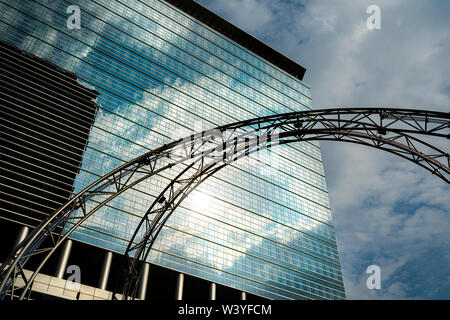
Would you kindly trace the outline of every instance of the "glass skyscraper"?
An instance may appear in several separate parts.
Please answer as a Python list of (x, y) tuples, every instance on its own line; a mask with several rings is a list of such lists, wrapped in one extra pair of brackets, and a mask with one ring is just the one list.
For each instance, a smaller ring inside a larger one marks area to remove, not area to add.
[[(191, 133), (259, 116), (310, 109), (312, 104), (309, 86), (301, 81), (305, 69), (192, 1), (134, 0), (21, 1), (0, 0), (0, 40), (76, 75), (79, 84), (98, 94), (93, 102), (97, 108), (86, 145), (76, 147), (83, 157), (72, 187), (75, 194), (108, 172), (143, 153)], [(152, 249), (149, 259), (151, 263), (270, 299), (345, 299), (342, 276), (319, 144), (314, 142), (303, 142), (278, 147), (252, 155), (229, 165), (207, 180), (186, 199), (170, 218)], [(122, 254), (138, 222), (157, 195), (176, 173), (173, 169), (143, 183), (110, 202), (73, 233), (70, 238)], [(73, 116), (64, 123), (75, 130), (87, 124), (92, 111), (73, 105), (77, 120)], [(74, 11), (66, 9), (74, 4), (81, 9), (80, 28), (67, 28)], [(54, 145), (49, 152), (58, 152), (59, 145)], [(12, 221), (16, 219), (13, 210), (8, 213)]]

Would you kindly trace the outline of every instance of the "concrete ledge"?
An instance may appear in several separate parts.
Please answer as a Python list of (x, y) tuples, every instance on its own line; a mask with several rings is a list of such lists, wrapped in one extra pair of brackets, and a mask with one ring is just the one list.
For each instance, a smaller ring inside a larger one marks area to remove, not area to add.
[(46, 293), (52, 295), (60, 297), (64, 297), (63, 296), (64, 289), (60, 287), (52, 286), (50, 285)]
[(76, 300), (77, 296), (79, 292), (78, 291), (74, 291), (65, 289), (63, 293), (63, 295), (64, 297), (72, 300)]
[(94, 296), (95, 290), (96, 288), (82, 284), (80, 290), (80, 292), (88, 295)]
[(51, 277), (50, 282), (50, 286), (58, 287), (61, 288), (65, 288), (66, 284), (66, 280), (57, 278), (55, 277)]
[(94, 300), (94, 296), (93, 295), (83, 294), (85, 293), (80, 293), (79, 300)]
[(25, 282), (22, 278), (22, 277), (18, 278), (17, 278), (15, 282), (15, 286), (17, 287), (21, 287), (25, 286)]
[(32, 291), (35, 291), (43, 293), (47, 293), (49, 286), (48, 284), (38, 283), (40, 282), (34, 282), (32, 286)]
[[(70, 300), (76, 300), (77, 298), (80, 300), (111, 300), (112, 296), (112, 292), (98, 288), (61, 279), (51, 276), (39, 273), (36, 277), (32, 286), (32, 291), (50, 295)], [(25, 283), (22, 277), (18, 277), (14, 285), (18, 288), (23, 287)], [(24, 270), (24, 273), (27, 278), (31, 277), (33, 272), (28, 270)]]
[(97, 288), (95, 290), (94, 297), (96, 297), (104, 299), (108, 299), (108, 293), (109, 293), (108, 291)]
[[(51, 277), (47, 275), (43, 274), (39, 274), (41, 273), (37, 274), (36, 279), (35, 277), (35, 282), (39, 282), (45, 284), (50, 284)], [(31, 277), (31, 273), (30, 271), (30, 275)]]

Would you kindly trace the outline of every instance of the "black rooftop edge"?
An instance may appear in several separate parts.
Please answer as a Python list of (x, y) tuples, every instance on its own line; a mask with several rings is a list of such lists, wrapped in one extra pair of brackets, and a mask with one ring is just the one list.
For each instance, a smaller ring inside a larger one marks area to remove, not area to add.
[(290, 74), (296, 78), (302, 80), (306, 70), (305, 68), (257, 39), (214, 13), (193, 0), (164, 0), (173, 5), (189, 15), (200, 21), (227, 37), (244, 47)]

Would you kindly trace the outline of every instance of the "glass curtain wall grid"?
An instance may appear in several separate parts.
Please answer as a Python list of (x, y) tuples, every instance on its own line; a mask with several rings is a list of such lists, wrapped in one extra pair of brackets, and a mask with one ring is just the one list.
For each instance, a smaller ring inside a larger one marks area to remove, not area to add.
[[(2, 94), (2, 117), (8, 118), (7, 134), (17, 135), (16, 145), (34, 144), (28, 147), (46, 157), (60, 155), (61, 161), (48, 166), (38, 156), (30, 157), (13, 156), (7, 165), (28, 167), (20, 174), (39, 180), (45, 177), (50, 185), (74, 194), (116, 167), (160, 145), (195, 132), (250, 118), (311, 108), (310, 88), (297, 78), (167, 2), (158, 0), (26, 1), (0, 0), (0, 39), (8, 48), (1, 61), (23, 69), (24, 75), (6, 72), (1, 76), (4, 83), (14, 79), (8, 96)], [(315, 142), (303, 142), (267, 150), (233, 163), (206, 181), (189, 196), (169, 219), (149, 257), (152, 263), (271, 299), (341, 299), (345, 296), (339, 259), (319, 144)], [(72, 238), (119, 253), (123, 252), (141, 216), (163, 188), (181, 169), (172, 169), (138, 185), (112, 201), (72, 234)], [(67, 193), (50, 200), (47, 193), (38, 193), (39, 201), (23, 195), (20, 200), (24, 209), (8, 208), (1, 217), (19, 221), (20, 217), (45, 215), (68, 197)], [(71, 89), (75, 80), (79, 88), (77, 95), (56, 95), (38, 81), (32, 84), (25, 81), (53, 77), (62, 88)], [(67, 7), (75, 4), (81, 8), (81, 28), (71, 30), (66, 27)], [(29, 54), (21, 61), (15, 60), (12, 46)], [(46, 109), (35, 110), (40, 100), (46, 101)], [(53, 74), (55, 65), (69, 73)], [(2, 203), (16, 201), (2, 196)], [(17, 191), (3, 191), (13, 197)], [(7, 146), (2, 142), (2, 155)], [(57, 143), (58, 137), (68, 139)], [(9, 178), (21, 182), (15, 175)], [(34, 134), (40, 135), (35, 143)], [(25, 120), (34, 124), (30, 128)]]

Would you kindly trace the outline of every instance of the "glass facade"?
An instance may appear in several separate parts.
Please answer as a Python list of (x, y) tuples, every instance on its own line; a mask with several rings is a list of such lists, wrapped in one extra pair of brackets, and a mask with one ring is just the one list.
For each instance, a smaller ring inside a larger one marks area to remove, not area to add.
[[(303, 82), (166, 2), (157, 0), (31, 1), (0, 1), (0, 39), (26, 52), (33, 54), (77, 75), (80, 84), (99, 93), (95, 101), (98, 108), (83, 155), (82, 165), (75, 180), (74, 189), (75, 194), (108, 172), (139, 155), (163, 144), (198, 131), (259, 116), (311, 109), (310, 88)], [(345, 295), (319, 144), (308, 142), (282, 146), (252, 155), (226, 167), (200, 185), (181, 205), (169, 219), (152, 250), (148, 261), (162, 266), (271, 299), (343, 299)], [(142, 183), (102, 208), (70, 237), (122, 254), (127, 243), (142, 215), (162, 189), (176, 173), (174, 169)], [(67, 29), (68, 8), (71, 4), (81, 7), (81, 29)], [(85, 121), (86, 112), (79, 109), (79, 122)], [(75, 128), (81, 124), (71, 120), (71, 125)]]

